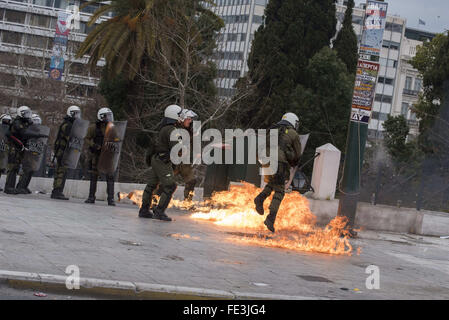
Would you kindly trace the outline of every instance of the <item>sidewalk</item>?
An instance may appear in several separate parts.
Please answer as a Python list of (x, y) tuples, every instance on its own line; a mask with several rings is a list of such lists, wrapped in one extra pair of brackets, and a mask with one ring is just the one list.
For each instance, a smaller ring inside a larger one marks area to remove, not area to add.
[[(112, 208), (99, 201), (94, 205), (86, 205), (80, 199), (67, 202), (51, 201), (48, 195), (10, 196), (0, 193), (0, 275), (6, 271), (25, 272), (63, 276), (68, 265), (77, 265), (80, 269), (80, 277), (127, 282), (135, 286), (140, 283), (154, 289), (156, 285), (162, 285), (166, 288), (183, 287), (192, 292), (218, 290), (227, 299), (247, 297), (271, 299), (302, 298), (325, 299), (449, 299), (449, 239), (402, 234), (361, 232), (360, 238), (351, 240), (353, 246), (362, 248), (361, 255), (343, 256), (301, 252), (234, 243), (228, 239), (237, 236), (239, 230), (223, 227), (189, 218), (189, 213), (173, 209), (167, 211), (175, 220), (170, 223), (137, 218), (137, 207), (119, 203), (117, 207)], [(369, 290), (365, 287), (367, 266), (374, 264), (380, 268), (380, 290)]]

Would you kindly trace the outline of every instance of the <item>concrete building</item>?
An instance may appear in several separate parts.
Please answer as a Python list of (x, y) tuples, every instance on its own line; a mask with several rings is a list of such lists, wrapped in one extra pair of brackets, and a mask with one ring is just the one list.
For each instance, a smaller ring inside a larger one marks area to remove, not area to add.
[(234, 85), (240, 77), (244, 76), (248, 70), (247, 61), (255, 31), (259, 28), (263, 21), (264, 11), (267, 4), (268, 0), (215, 0), (215, 6), (208, 7), (225, 21), (225, 27), (220, 31), (216, 53), (213, 60), (217, 65), (218, 71), (218, 76), (215, 82), (217, 86), (219, 96), (223, 98), (231, 98), (235, 93)]
[[(75, 54), (80, 44), (92, 28), (87, 26), (87, 22), (92, 13), (96, 10), (97, 6), (89, 6), (81, 10), (79, 17), (79, 29), (72, 29), (68, 37), (67, 50), (64, 55), (65, 62), (63, 75), (60, 81), (49, 79), (50, 62), (53, 46), (58, 13), (66, 10), (67, 6), (83, 4), (88, 1), (50, 0), (0, 0), (0, 92), (2, 96), (0, 107), (4, 110), (26, 104), (33, 108), (40, 91), (42, 100), (56, 100), (61, 103), (74, 103), (83, 104), (91, 98), (95, 91), (99, 78), (102, 61), (95, 72), (90, 72), (86, 65), (87, 59), (75, 59)], [(52, 96), (50, 92), (54, 83), (62, 92)], [(104, 16), (100, 21), (109, 18)]]
[[(368, 134), (370, 138), (383, 138), (383, 123), (389, 115), (403, 114), (407, 116), (411, 129), (411, 134), (417, 134), (417, 125), (416, 116), (410, 112), (410, 106), (417, 101), (417, 94), (421, 87), (421, 82), (418, 76), (418, 72), (411, 67), (407, 62), (413, 56), (417, 46), (421, 44), (423, 39), (431, 39), (434, 35), (430, 33), (406, 28), (406, 19), (396, 16), (388, 15), (383, 40), (383, 46), (380, 59), (381, 68), (379, 73), (378, 82), (372, 116), (370, 121)], [(261, 25), (268, 0), (215, 0), (216, 5), (210, 8), (226, 22), (219, 36), (218, 46), (214, 61), (216, 62), (218, 69), (218, 75), (216, 82), (219, 92), (219, 96), (226, 98), (232, 97), (235, 93), (234, 85), (240, 77), (244, 76), (248, 70), (247, 61), (255, 31)], [(353, 9), (353, 26), (355, 32), (360, 42), (364, 18), (365, 4)], [(340, 30), (346, 8), (347, 0), (338, 0), (336, 5), (337, 17), (337, 30)]]
[(413, 68), (409, 62), (416, 54), (417, 47), (427, 41), (431, 41), (435, 37), (434, 33), (427, 32), (420, 30), (410, 28), (406, 28), (403, 43), (401, 49), (399, 67), (399, 74), (397, 84), (397, 89), (395, 92), (393, 109), (391, 113), (394, 116), (402, 114), (408, 121), (411, 136), (416, 136), (419, 132), (419, 124), (414, 113), (410, 110), (413, 104), (417, 103), (419, 94), (422, 90), (423, 84), (422, 80), (417, 70)]
[[(406, 19), (400, 17), (387, 15), (386, 28), (383, 37), (383, 47), (381, 51), (380, 62), (381, 67), (379, 72), (375, 98), (373, 109), (372, 116), (368, 125), (368, 137), (373, 138), (383, 138), (383, 123), (394, 110), (396, 92), (398, 90), (400, 79), (399, 73), (400, 55), (403, 45), (406, 26)], [(353, 9), (353, 27), (359, 41), (361, 40), (365, 9), (365, 4), (361, 4), (360, 6)], [(339, 0), (337, 6), (337, 14), (338, 24), (337, 29), (339, 30), (343, 21), (347, 1)]]

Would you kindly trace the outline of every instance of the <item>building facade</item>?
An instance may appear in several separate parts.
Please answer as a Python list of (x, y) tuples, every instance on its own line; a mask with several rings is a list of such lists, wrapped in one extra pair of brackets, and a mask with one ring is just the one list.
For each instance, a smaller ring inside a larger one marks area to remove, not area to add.
[(268, 0), (215, 0), (215, 6), (207, 6), (224, 20), (225, 26), (220, 32), (217, 43), (217, 48), (213, 61), (217, 64), (218, 75), (215, 81), (218, 91), (218, 95), (222, 98), (231, 98), (236, 92), (234, 86), (239, 78), (245, 75), (248, 70), (247, 61), (251, 49), (251, 45), (255, 32), (263, 22), (264, 13)]
[[(417, 46), (421, 44), (423, 40), (430, 39), (435, 35), (430, 33), (406, 28), (406, 19), (396, 16), (388, 15), (383, 40), (383, 46), (380, 59), (381, 68), (379, 73), (372, 115), (369, 125), (368, 136), (372, 138), (383, 138), (383, 124), (389, 115), (404, 114), (409, 121), (412, 135), (417, 134), (418, 126), (415, 115), (411, 111), (410, 107), (416, 102), (422, 86), (417, 70), (414, 70), (408, 62), (415, 54)], [(214, 12), (224, 19), (225, 26), (220, 33), (214, 60), (218, 69), (218, 75), (216, 83), (221, 98), (230, 98), (236, 93), (234, 86), (239, 78), (245, 75), (248, 70), (247, 62), (255, 32), (262, 23), (267, 0), (215, 0), (216, 5), (210, 7)], [(365, 9), (365, 4), (353, 8), (353, 26), (359, 42), (362, 34)], [(338, 0), (336, 5), (337, 23), (337, 30), (340, 30), (344, 17), (347, 0)]]
[[(380, 58), (380, 67), (376, 89), (375, 100), (373, 105), (372, 114), (368, 127), (368, 138), (383, 138), (383, 131), (384, 133), (383, 123), (395, 109), (396, 102), (395, 99), (398, 89), (400, 81), (399, 69), (401, 51), (404, 44), (404, 36), (406, 28), (406, 19), (395, 16), (387, 15), (386, 25), (383, 37), (383, 43)], [(361, 4), (360, 6), (353, 9), (353, 27), (360, 43), (363, 27), (365, 8), (365, 4)], [(339, 0), (337, 6), (337, 15), (338, 23), (337, 30), (339, 30), (343, 21), (347, 1)]]
[[(87, 59), (76, 59), (75, 55), (80, 45), (92, 28), (86, 25), (91, 15), (97, 8), (96, 6), (88, 6), (80, 11), (78, 24), (74, 23), (74, 27), (80, 27), (76, 29), (71, 29), (68, 38), (67, 49), (63, 56), (65, 62), (62, 77), (60, 81), (49, 78), (51, 60), (58, 14), (71, 5), (78, 6), (88, 1), (50, 0), (0, 0), (0, 91), (1, 95), (0, 108), (7, 112), (12, 110), (21, 105), (28, 105), (32, 108), (38, 103), (45, 104), (55, 103), (65, 104), (69, 103), (84, 104), (94, 95), (104, 61), (100, 62), (98, 68), (92, 73), (86, 65)], [(103, 16), (98, 22), (108, 18)]]
[(436, 34), (410, 28), (406, 28), (403, 43), (401, 49), (399, 67), (399, 74), (397, 86), (397, 90), (395, 90), (394, 107), (391, 114), (394, 116), (402, 115), (407, 119), (410, 130), (410, 136), (416, 136), (419, 132), (419, 124), (414, 113), (412, 111), (412, 106), (418, 102), (419, 94), (423, 88), (423, 81), (417, 70), (411, 66), (410, 61), (416, 55), (417, 47), (421, 45), (425, 42), (430, 41), (435, 37)]

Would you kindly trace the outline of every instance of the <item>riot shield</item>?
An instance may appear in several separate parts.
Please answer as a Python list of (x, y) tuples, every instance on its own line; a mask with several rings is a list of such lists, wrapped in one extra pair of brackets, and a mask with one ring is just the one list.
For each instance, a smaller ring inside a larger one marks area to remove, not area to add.
[(45, 126), (39, 125), (32, 125), (25, 130), (25, 135), (28, 139), (25, 146), (26, 148), (24, 155), (23, 161), (22, 165), (24, 170), (34, 172), (38, 170), (40, 166), (44, 156), (45, 146), (47, 145), (50, 132), (50, 128)]
[(87, 134), (88, 129), (89, 125), (89, 121), (80, 119), (76, 119), (73, 123), (70, 135), (69, 142), (64, 152), (62, 161), (62, 165), (70, 169), (76, 169), (78, 164), (81, 153), (84, 143), (84, 139)]
[(124, 137), (126, 131), (127, 121), (117, 121), (115, 122), (109, 122), (106, 128), (104, 140), (99, 159), (98, 164), (98, 171), (103, 174), (114, 174), (117, 169)]
[(8, 160), (8, 156), (7, 139), (6, 135), (9, 129), (9, 125), (0, 124), (0, 170), (2, 170), (7, 168)]
[[(289, 180), (286, 184), (285, 189), (287, 190), (291, 185), (299, 166), (300, 165), (298, 165), (293, 168), (290, 169), (290, 176)], [(301, 145), (301, 155), (302, 155), (304, 151), (309, 138), (310, 134), (305, 134), (307, 135), (300, 135), (299, 137)]]

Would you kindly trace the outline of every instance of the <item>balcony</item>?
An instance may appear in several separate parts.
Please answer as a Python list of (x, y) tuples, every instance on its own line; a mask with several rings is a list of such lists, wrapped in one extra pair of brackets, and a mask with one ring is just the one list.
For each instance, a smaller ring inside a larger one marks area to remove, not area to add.
[(416, 98), (419, 94), (419, 91), (415, 90), (407, 89), (404, 88), (403, 90), (403, 94), (412, 96), (416, 96)]

